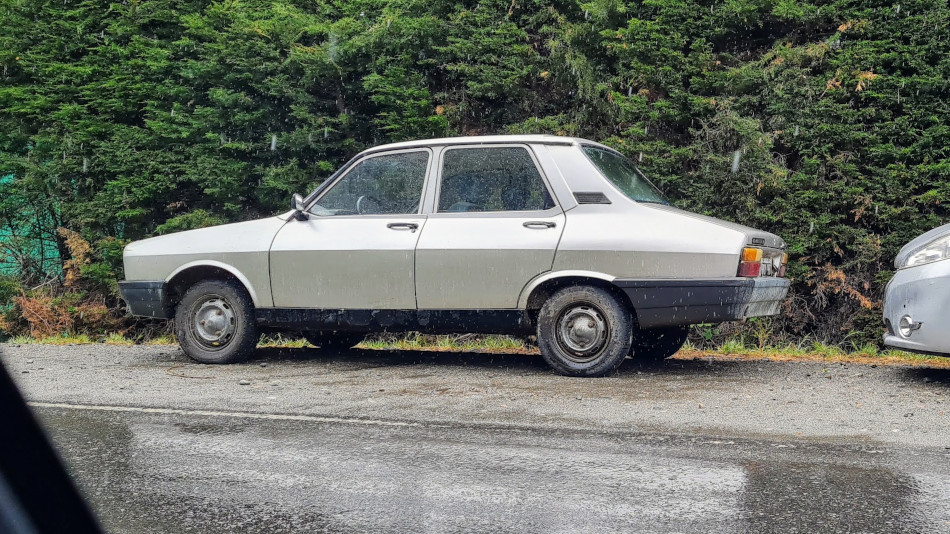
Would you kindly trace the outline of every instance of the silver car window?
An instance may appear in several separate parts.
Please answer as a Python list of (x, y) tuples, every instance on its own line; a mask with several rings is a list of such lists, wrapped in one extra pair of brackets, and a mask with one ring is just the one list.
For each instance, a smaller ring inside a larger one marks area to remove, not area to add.
[(414, 214), (418, 212), (429, 156), (429, 151), (414, 151), (370, 157), (358, 163), (326, 191), (309, 210), (313, 214), (324, 216), (366, 214)]
[(584, 146), (583, 151), (602, 174), (630, 199), (641, 202), (669, 204), (662, 194), (643, 174), (633, 163), (618, 153), (593, 146)]
[(487, 212), (510, 211), (539, 211), (553, 208), (555, 205), (532, 158), (524, 147), (478, 147), (447, 150), (444, 154), (438, 205), (438, 212)]

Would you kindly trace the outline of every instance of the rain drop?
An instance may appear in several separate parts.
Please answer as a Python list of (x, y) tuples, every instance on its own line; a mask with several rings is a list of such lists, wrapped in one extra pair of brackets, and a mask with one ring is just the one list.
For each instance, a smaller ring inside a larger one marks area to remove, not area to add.
[(270, 151), (275, 151), (277, 147), (277, 135), (273, 133), (271, 140)]
[(643, 158), (643, 154), (644, 153), (640, 152), (638, 158), (638, 162), (642, 162)]
[(735, 150), (732, 165), (732, 172), (737, 173), (739, 169), (739, 165), (741, 156), (741, 150)]
[(585, 10), (585, 20), (588, 20), (589, 18), (589, 10)]
[(899, 4), (897, 4), (896, 9), (896, 13), (894, 14), (899, 14), (901, 9), (901, 5)]
[(328, 127), (325, 127), (324, 132), (324, 137), (325, 139), (328, 138), (329, 134), (329, 130)]
[(226, 143), (226, 138), (224, 133), (222, 131), (219, 135), (220, 140), (220, 144), (223, 145)]
[(83, 173), (87, 173), (88, 172), (89, 164), (88, 158), (84, 156), (83, 159), (82, 167), (82, 171)]
[(648, 135), (648, 126), (645, 126), (644, 129), (644, 135)]
[(796, 125), (794, 130), (794, 134), (793, 135), (797, 137), (799, 134), (799, 132), (800, 130), (798, 125)]
[(632, 95), (632, 86), (630, 87), (628, 87), (628, 95), (626, 96), (631, 97)]
[(174, 108), (172, 108), (170, 114), (171, 117), (174, 117), (175, 116), (175, 112)]
[(813, 233), (814, 229), (814, 221), (811, 221), (810, 223), (809, 230), (809, 234)]

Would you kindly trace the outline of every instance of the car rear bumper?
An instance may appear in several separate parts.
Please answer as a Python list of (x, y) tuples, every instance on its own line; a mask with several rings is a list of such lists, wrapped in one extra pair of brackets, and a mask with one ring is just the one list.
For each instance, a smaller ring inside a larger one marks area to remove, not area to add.
[(120, 281), (118, 285), (121, 296), (126, 303), (129, 311), (132, 315), (159, 318), (171, 318), (172, 311), (167, 299), (166, 283), (162, 281)]
[[(885, 345), (902, 350), (928, 354), (950, 355), (950, 331), (947, 327), (947, 322), (950, 315), (950, 261), (946, 260), (898, 270), (886, 288), (884, 302), (884, 321), (887, 332), (883, 335)], [(899, 326), (902, 317), (908, 317), (908, 322), (915, 326), (908, 335), (901, 334)]]
[(636, 280), (618, 279), (613, 282), (626, 293), (636, 311), (639, 327), (644, 328), (730, 321), (762, 316), (778, 315), (790, 284), (789, 279), (763, 277), (698, 280)]

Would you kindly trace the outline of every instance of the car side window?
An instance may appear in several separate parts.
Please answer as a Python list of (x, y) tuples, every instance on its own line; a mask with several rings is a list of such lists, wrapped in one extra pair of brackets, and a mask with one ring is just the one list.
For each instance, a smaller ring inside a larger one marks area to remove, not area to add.
[(542, 211), (554, 207), (554, 203), (534, 162), (525, 147), (472, 147), (446, 150), (444, 154), (438, 205), (438, 212)]
[(323, 194), (309, 210), (313, 214), (324, 216), (366, 214), (414, 214), (418, 212), (429, 156), (428, 151), (414, 151), (370, 157), (359, 162)]

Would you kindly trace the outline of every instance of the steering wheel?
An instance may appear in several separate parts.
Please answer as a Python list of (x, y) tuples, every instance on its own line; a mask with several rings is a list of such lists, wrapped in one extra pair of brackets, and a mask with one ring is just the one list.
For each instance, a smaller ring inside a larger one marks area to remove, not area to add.
[(356, 205), (356, 210), (358, 214), (363, 214), (367, 213), (363, 205), (364, 201), (371, 201), (375, 203), (378, 210), (380, 203), (378, 199), (373, 196), (369, 195), (363, 195), (358, 198)]

